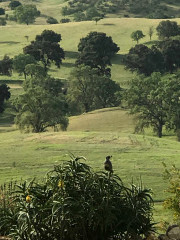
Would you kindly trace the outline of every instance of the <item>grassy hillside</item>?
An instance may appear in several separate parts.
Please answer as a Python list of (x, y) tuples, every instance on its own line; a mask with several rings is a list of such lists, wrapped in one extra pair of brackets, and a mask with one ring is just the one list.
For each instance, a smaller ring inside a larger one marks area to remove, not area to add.
[(132, 119), (125, 110), (117, 109), (106, 109), (75, 117), (70, 118), (70, 124), (67, 132), (49, 132), (37, 134), (22, 134), (12, 126), (11, 127), (1, 124), (0, 131), (0, 155), (1, 177), (0, 182), (9, 181), (12, 179), (29, 179), (35, 177), (40, 178), (56, 164), (64, 160), (70, 159), (68, 155), (71, 151), (75, 156), (80, 155), (87, 157), (87, 163), (97, 170), (103, 170), (103, 163), (106, 155), (113, 155), (113, 164), (115, 173), (119, 175), (125, 182), (130, 183), (133, 178), (136, 183), (140, 176), (146, 186), (153, 189), (154, 195), (154, 199), (159, 200), (164, 199), (165, 195), (164, 191), (166, 185), (162, 178), (163, 167), (161, 162), (165, 162), (169, 166), (174, 163), (179, 167), (180, 149), (180, 143), (168, 137), (161, 139), (157, 139), (156, 137), (136, 135), (133, 134), (133, 123)]
[[(127, 53), (130, 48), (136, 44), (134, 43), (130, 37), (130, 34), (134, 31), (140, 29), (147, 36), (141, 40), (140, 43), (145, 43), (150, 45), (157, 40), (157, 36), (155, 32), (152, 38), (152, 42), (150, 42), (147, 33), (150, 26), (154, 26), (155, 29), (161, 20), (157, 20), (126, 18), (108, 18), (102, 20), (96, 25), (94, 21), (85, 22), (81, 22), (61, 24), (51, 25), (32, 25), (28, 26), (24, 25), (8, 25), (4, 27), (2, 25), (0, 28), (0, 59), (6, 54), (12, 57), (22, 52), (24, 47), (30, 43), (34, 39), (36, 35), (41, 33), (45, 29), (51, 29), (61, 34), (62, 36), (61, 46), (62, 46), (66, 53), (66, 58), (63, 63), (60, 69), (53, 67), (49, 73), (56, 77), (65, 78), (67, 79), (76, 59), (77, 55), (77, 47), (79, 42), (82, 37), (84, 37), (91, 31), (105, 32), (108, 36), (112, 36), (113, 41), (119, 45), (120, 50), (113, 60), (112, 71), (112, 79), (124, 85), (133, 75), (129, 72), (124, 70), (124, 66), (122, 64), (122, 60), (123, 54)], [(18, 75), (14, 73), (12, 78), (17, 79)], [(23, 37), (27, 35), (29, 36), (29, 41), (28, 43), (25, 37)], [(180, 19), (175, 19), (179, 23), (180, 25)], [(2, 79), (8, 77), (2, 76)]]

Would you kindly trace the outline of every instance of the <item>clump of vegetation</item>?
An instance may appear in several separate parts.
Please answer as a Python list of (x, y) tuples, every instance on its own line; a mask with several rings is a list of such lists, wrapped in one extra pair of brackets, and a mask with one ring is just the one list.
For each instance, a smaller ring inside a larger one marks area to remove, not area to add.
[[(0, 234), (8, 234), (12, 239), (21, 240), (25, 239), (34, 240), (43, 240), (48, 238), (50, 240), (58, 239), (65, 240), (81, 240), (85, 239), (90, 240), (98, 240), (102, 239), (107, 240), (111, 238), (122, 239), (138, 239), (142, 236), (147, 236), (153, 229), (152, 210), (153, 202), (151, 196), (150, 190), (135, 186), (134, 184), (129, 187), (124, 186), (122, 181), (118, 176), (107, 172), (95, 173), (87, 164), (80, 162), (80, 157), (76, 158), (74, 156), (71, 160), (61, 165), (55, 166), (53, 170), (48, 173), (44, 182), (40, 184), (34, 180), (28, 183), (26, 181), (16, 186), (16, 190), (3, 197), (3, 201), (0, 202)], [(1, 192), (1, 195), (5, 193)]]
[(35, 5), (28, 4), (30, 5), (19, 5), (19, 6), (15, 8), (14, 13), (15, 18), (16, 18), (19, 23), (24, 23), (28, 25), (34, 23), (36, 18), (40, 16), (40, 11), (38, 11)]
[(141, 132), (145, 128), (151, 126), (158, 137), (162, 137), (162, 132), (164, 125), (168, 129), (172, 129), (176, 131), (180, 129), (179, 118), (179, 100), (180, 90), (179, 75), (177, 74), (173, 76), (168, 75), (163, 77), (160, 73), (154, 73), (149, 77), (145, 77), (142, 75), (134, 79), (130, 82), (129, 87), (125, 92), (125, 98), (132, 114), (139, 114), (135, 116), (137, 116), (138, 122), (136, 130)]
[(57, 19), (56, 19), (52, 17), (48, 17), (47, 21), (46, 22), (50, 24), (58, 24), (58, 23)]
[(5, 26), (7, 23), (5, 18), (0, 18), (0, 26)]
[(62, 59), (64, 59), (64, 54), (65, 56), (64, 50), (60, 47), (59, 43), (61, 40), (61, 35), (51, 30), (44, 30), (40, 35), (36, 35), (36, 37), (35, 41), (31, 41), (31, 44), (27, 46), (23, 49), (24, 53), (27, 54), (32, 55), (37, 61), (41, 61), (44, 67), (45, 71), (47, 71), (48, 66), (50, 66), (52, 61), (53, 62), (54, 62), (57, 67), (59, 68), (62, 62)]
[(68, 18), (62, 18), (60, 21), (60, 23), (66, 23), (70, 22), (70, 19)]
[(79, 65), (83, 64), (92, 67), (90, 68), (95, 68), (99, 69), (99, 73), (103, 75), (111, 75), (111, 71), (109, 67), (107, 66), (111, 66), (111, 60), (114, 55), (120, 50), (116, 43), (114, 43), (111, 37), (102, 32), (91, 32), (85, 37), (80, 39), (80, 41), (78, 45), (78, 49), (79, 53), (76, 63), (78, 65)]
[(21, 5), (22, 5), (21, 2), (14, 0), (15, 1), (11, 1), (9, 4), (9, 8), (10, 6), (11, 10), (13, 10), (17, 7)]
[(45, 131), (49, 127), (53, 127), (57, 129), (60, 126), (62, 130), (66, 130), (68, 123), (68, 118), (66, 117), (67, 111), (67, 105), (65, 101), (65, 97), (62, 91), (63, 84), (60, 80), (56, 80), (48, 76), (38, 74), (31, 78), (27, 78), (23, 86), (24, 90), (24, 93), (18, 96), (15, 101), (14, 104), (17, 112), (16, 116), (15, 121), (20, 130), (27, 131), (37, 132), (41, 132)]
[(144, 38), (145, 36), (141, 30), (137, 30), (133, 32), (132, 31), (131, 37), (133, 40), (137, 42), (138, 45), (140, 39)]
[(166, 21), (161, 21), (157, 27), (158, 28), (156, 28), (159, 39), (163, 39), (168, 38), (168, 39), (173, 36), (176, 36), (180, 34), (180, 26), (178, 26), (177, 22), (168, 20)]
[(4, 15), (5, 13), (5, 9), (4, 8), (0, 8), (0, 15)]
[(167, 167), (165, 163), (163, 163), (163, 164), (165, 168), (164, 175), (164, 179), (169, 181), (169, 186), (167, 190), (170, 194), (170, 195), (164, 202), (164, 207), (169, 209), (172, 210), (174, 218), (175, 221), (179, 223), (180, 223), (180, 180), (180, 169), (178, 168), (174, 165), (169, 169)]

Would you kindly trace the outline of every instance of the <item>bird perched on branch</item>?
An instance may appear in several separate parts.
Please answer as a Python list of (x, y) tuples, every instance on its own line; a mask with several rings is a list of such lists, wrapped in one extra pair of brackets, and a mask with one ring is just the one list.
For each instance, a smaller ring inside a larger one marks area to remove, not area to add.
[(105, 170), (110, 171), (108, 172), (113, 173), (112, 164), (110, 160), (110, 158), (113, 156), (107, 156), (106, 159), (105, 163), (104, 161), (104, 166)]

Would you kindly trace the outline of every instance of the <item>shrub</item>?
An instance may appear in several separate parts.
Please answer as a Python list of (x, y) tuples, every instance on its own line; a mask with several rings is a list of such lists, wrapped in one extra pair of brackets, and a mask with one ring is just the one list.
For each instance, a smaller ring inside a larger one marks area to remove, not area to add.
[[(45, 239), (53, 240), (57, 239), (66, 240), (93, 240), (105, 240), (116, 237), (116, 239), (129, 239), (133, 236), (133, 239), (138, 239), (143, 235), (147, 235), (152, 229), (152, 200), (149, 190), (133, 185), (129, 188), (125, 187), (119, 176), (104, 172), (98, 173), (94, 173), (90, 167), (83, 163), (79, 162), (79, 158), (71, 158), (73, 159), (61, 165), (55, 166), (53, 170), (47, 174), (46, 180), (40, 184), (34, 181), (29, 183), (25, 182), (17, 185), (16, 190), (9, 201), (4, 198), (6, 204), (0, 203), (0, 234), (9, 234), (14, 239), (42, 240)], [(12, 205), (12, 199), (14, 200)]]
[(1, 8), (0, 9), (0, 15), (4, 15), (5, 13), (5, 9)]
[(165, 168), (164, 175), (164, 179), (168, 180), (169, 184), (169, 185), (166, 191), (170, 193), (170, 195), (164, 202), (164, 207), (169, 209), (172, 211), (174, 219), (176, 222), (180, 223), (180, 180), (180, 169), (178, 168), (174, 165), (169, 169), (167, 167), (165, 163), (163, 163), (163, 164)]
[(58, 23), (57, 19), (53, 18), (54, 17), (49, 17), (46, 22), (50, 24), (58, 24)]
[(64, 18), (60, 20), (60, 23), (66, 23), (70, 22), (70, 19), (68, 18)]
[(15, 1), (11, 1), (9, 5), (9, 6), (11, 9), (12, 10), (13, 10), (17, 7), (21, 5), (22, 5), (19, 1), (13, 0)]
[(0, 26), (5, 26), (7, 23), (5, 18), (0, 18)]

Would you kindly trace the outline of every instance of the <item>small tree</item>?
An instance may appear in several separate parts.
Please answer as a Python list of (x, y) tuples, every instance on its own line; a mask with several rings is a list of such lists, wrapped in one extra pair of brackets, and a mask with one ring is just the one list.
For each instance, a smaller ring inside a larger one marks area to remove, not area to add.
[(4, 8), (0, 8), (0, 15), (4, 15), (5, 13), (5, 9)]
[(13, 59), (12, 59), (8, 56), (6, 54), (2, 60), (0, 60), (0, 74), (10, 76), (12, 73)]
[(179, 27), (177, 23), (178, 22), (167, 20), (165, 21), (161, 21), (157, 27), (156, 29), (157, 31), (157, 35), (158, 33), (159, 39), (171, 38), (169, 37), (179, 35), (180, 32)]
[(14, 13), (14, 14), (16, 18), (19, 23), (24, 23), (28, 25), (31, 23), (34, 23), (36, 18), (39, 16), (40, 16), (40, 12), (37, 9), (35, 5), (21, 5), (17, 7), (16, 6)]
[(58, 80), (53, 79), (48, 76), (45, 78), (41, 76), (35, 78), (31, 78), (26, 80), (23, 87), (25, 92), (16, 99), (14, 104), (16, 108), (17, 112), (16, 116), (15, 121), (20, 130), (36, 132), (41, 132), (45, 131), (49, 127), (56, 127), (60, 125), (63, 130), (66, 130), (68, 123), (68, 119), (66, 116), (67, 111), (67, 107), (62, 90), (62, 83)]
[(21, 2), (14, 0), (9, 3), (9, 8), (10, 6), (11, 10), (13, 10), (17, 7), (21, 5), (22, 5)]
[(97, 26), (97, 22), (98, 22), (103, 18), (101, 17), (94, 17), (93, 19), (96, 23)]
[(131, 37), (133, 40), (137, 42), (138, 45), (140, 39), (144, 38), (145, 36), (141, 30), (136, 30), (138, 31), (132, 32)]
[(32, 55), (26, 54), (20, 54), (16, 56), (15, 56), (13, 60), (13, 69), (19, 73), (21, 76), (23, 73), (26, 80), (26, 74), (27, 76), (26, 69), (26, 65), (36, 63), (36, 61)]
[(5, 18), (0, 18), (0, 26), (5, 26), (7, 23)]
[(154, 33), (154, 27), (152, 26), (150, 26), (148, 30), (148, 34), (150, 38), (150, 42)]
[(47, 23), (52, 24), (58, 24), (58, 23), (57, 19), (56, 19), (52, 17), (48, 17), (48, 19), (46, 21)]

